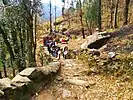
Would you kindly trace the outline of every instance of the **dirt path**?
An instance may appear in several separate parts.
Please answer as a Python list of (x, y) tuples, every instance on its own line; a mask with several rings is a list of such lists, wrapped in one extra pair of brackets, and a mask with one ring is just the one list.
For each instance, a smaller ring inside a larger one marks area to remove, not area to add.
[[(75, 85), (71, 84), (67, 82), (64, 81), (67, 79), (78, 79), (88, 81), (88, 79), (86, 75), (85, 74), (87, 73), (85, 73), (87, 69), (83, 66), (84, 65), (80, 63), (75, 60), (71, 59), (66, 59), (61, 61), (64, 66), (62, 66), (60, 76), (57, 76), (56, 80), (52, 83), (51, 84), (49, 88), (44, 90), (44, 91), (41, 92), (37, 98), (37, 100), (80, 100), (81, 97), (82, 99), (82, 96), (86, 90), (86, 87)], [(45, 99), (44, 98), (45, 96)]]
[[(61, 61), (63, 66), (61, 68), (61, 72), (59, 76), (57, 76), (56, 80), (55, 80), (50, 84), (44, 88), (44, 90), (39, 93), (38, 92), (35, 100), (133, 100), (133, 82), (123, 81), (121, 81), (121, 78), (114, 77), (113, 75), (108, 76), (104, 75), (96, 74), (92, 73), (91, 75), (88, 75), (88, 69), (86, 65), (81, 62), (77, 60), (69, 59), (62, 59)], [(69, 79), (76, 80), (88, 81), (87, 82), (92, 84), (86, 85), (81, 85), (73, 84), (72, 85), (73, 81), (71, 82), (65, 81)], [(79, 41), (82, 41), (79, 39), (78, 38), (74, 44), (73, 40), (72, 43), (68, 44), (68, 46), (75, 47), (75, 43), (77, 45), (79, 45)], [(84, 39), (83, 41), (85, 41)], [(77, 47), (76, 49), (78, 49)]]

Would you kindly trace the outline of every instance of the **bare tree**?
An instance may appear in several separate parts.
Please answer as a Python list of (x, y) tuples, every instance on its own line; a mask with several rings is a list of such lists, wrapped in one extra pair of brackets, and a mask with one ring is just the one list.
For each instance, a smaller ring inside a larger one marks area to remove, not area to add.
[(112, 1), (109, 3), (111, 3), (110, 12), (110, 28), (113, 28), (113, 21), (114, 9), (114, 0), (110, 0)]
[(130, 0), (125, 0), (125, 4), (123, 16), (124, 16), (124, 21), (123, 25), (126, 25), (128, 22), (128, 12), (129, 8)]
[(101, 19), (102, 21), (101, 16), (101, 0), (98, 0), (98, 27), (100, 31), (101, 29), (102, 22)]
[(80, 19), (82, 30), (82, 35), (85, 40), (85, 38), (84, 27), (83, 22), (82, 9), (82, 5), (81, 0), (79, 0), (80, 10)]
[(119, 0), (116, 0), (115, 7), (114, 20), (114, 28), (117, 28), (117, 18), (118, 8)]
[[(56, 12), (57, 14), (56, 9), (56, 0), (55, 1), (55, 24), (56, 22)], [(55, 31), (56, 29), (56, 23), (55, 25)]]
[(50, 35), (52, 32), (52, 7), (51, 0), (50, 1)]

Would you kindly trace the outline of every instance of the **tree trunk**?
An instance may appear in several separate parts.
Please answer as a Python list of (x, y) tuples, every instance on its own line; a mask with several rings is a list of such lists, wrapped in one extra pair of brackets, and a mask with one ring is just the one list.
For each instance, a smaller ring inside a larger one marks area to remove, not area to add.
[(111, 16), (110, 21), (110, 28), (113, 28), (113, 20), (114, 8), (114, 0), (111, 0), (111, 9), (110, 10), (111, 14), (110, 18)]
[[(12, 48), (7, 38), (7, 34), (5, 33), (4, 32), (2, 28), (1, 27), (0, 25), (0, 32), (2, 35), (4, 41), (7, 47), (7, 49), (9, 53), (11, 58), (11, 62), (14, 62), (15, 60), (15, 56)], [(13, 70), (13, 74), (15, 77), (15, 71), (14, 66), (12, 66)]]
[[(55, 1), (55, 24), (56, 22), (56, 0)], [(55, 25), (55, 32), (56, 30), (56, 23)]]
[(110, 28), (113, 28), (113, 13), (115, 13), (111, 10), (110, 22)]
[(117, 20), (118, 8), (119, 0), (116, 0), (115, 8), (114, 19), (114, 28), (117, 28)]
[(34, 58), (35, 60), (33, 52), (34, 45), (33, 40), (34, 42), (33, 33), (33, 19), (31, 18), (28, 19), (30, 20), (29, 25), (28, 33), (29, 39), (28, 37), (29, 41), (29, 43), (28, 47), (29, 45), (28, 49), (29, 53), (28, 51), (28, 66), (30, 67), (34, 67), (35, 66), (34, 63)]
[(90, 34), (88, 35), (92, 35), (91, 27), (90, 29), (88, 22), (86, 17), (85, 21), (87, 26), (88, 31)]
[(35, 63), (34, 58), (35, 60), (34, 55), (34, 43), (33, 28), (33, 10), (29, 7), (28, 8), (27, 4), (30, 6), (34, 6), (32, 5), (32, 1), (27, 0), (23, 0), (24, 5), (26, 12), (27, 17), (26, 18), (26, 22), (28, 26), (27, 29), (27, 42), (28, 56), (28, 67), (34, 67), (35, 65)]
[(4, 72), (4, 76), (7, 77), (7, 73), (5, 64), (3, 64)]
[(4, 72), (4, 76), (7, 77), (6, 64), (5, 66), (6, 59), (5, 58), (6, 56), (4, 52), (3, 51), (2, 49), (1, 58), (2, 56), (2, 61)]
[(15, 77), (15, 70), (14, 65), (12, 60), (11, 58), (11, 63), (12, 69), (13, 77)]
[(79, 0), (80, 6), (80, 19), (82, 30), (82, 34), (84, 40), (85, 38), (84, 27), (83, 23), (82, 14), (82, 5), (81, 0)]
[(20, 67), (21, 65), (20, 71), (24, 70), (26, 67), (24, 57), (25, 57), (24, 50), (25, 52), (24, 45), (23, 41), (25, 41), (23, 39), (25, 38), (22, 38), (24, 33), (22, 33), (23, 31), (23, 29), (19, 29), (19, 33), (20, 31), (19, 35), (20, 45), (20, 53), (21, 51), (20, 55), (21, 59), (20, 60)]
[(34, 57), (35, 67), (36, 65), (36, 47), (37, 43), (36, 45), (36, 40), (37, 36), (36, 38), (37, 34), (37, 14), (35, 14), (35, 29), (34, 36), (35, 34), (34, 38), (35, 42), (34, 40)]
[(50, 1), (50, 35), (52, 32), (52, 7), (51, 0)]
[(124, 14), (123, 13), (124, 17), (124, 21), (123, 25), (126, 25), (128, 22), (128, 12), (129, 8), (130, 0), (125, 0), (125, 1)]
[(70, 11), (68, 9), (68, 25), (69, 23), (68, 28), (71, 28), (71, 22), (70, 15)]
[(9, 51), (10, 56), (14, 62), (15, 59), (15, 57), (13, 51), (13, 50), (7, 38), (7, 34), (5, 33), (4, 32), (2, 28), (1, 27), (0, 25), (0, 32), (2, 35), (4, 41), (7, 47), (8, 53)]
[(62, 14), (64, 20), (64, 16), (65, 4), (65, 0), (62, 0), (63, 4), (64, 4), (62, 8)]
[(18, 35), (16, 31), (13, 31), (12, 33), (11, 31), (13, 43), (14, 44), (14, 48), (12, 49), (14, 49), (15, 59), (16, 65), (15, 63), (16, 66), (14, 67), (18, 68), (19, 72), (21, 72), (23, 70), (21, 64), (20, 65), (21, 61), (20, 50), (18, 43), (17, 35), (18, 37)]
[(0, 79), (2, 79), (2, 72), (0, 70)]
[(98, 26), (100, 32), (101, 30), (102, 21), (101, 14), (101, 0), (98, 0)]

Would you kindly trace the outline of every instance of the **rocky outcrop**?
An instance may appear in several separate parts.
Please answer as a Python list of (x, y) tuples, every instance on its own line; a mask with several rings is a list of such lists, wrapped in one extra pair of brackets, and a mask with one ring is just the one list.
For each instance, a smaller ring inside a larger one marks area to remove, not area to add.
[(85, 42), (81, 45), (81, 49), (88, 49), (86, 48), (94, 49), (98, 49), (104, 45), (105, 45), (108, 40), (110, 39), (110, 35), (109, 35), (105, 32), (102, 32), (98, 33), (96, 35), (96, 33), (87, 37)]

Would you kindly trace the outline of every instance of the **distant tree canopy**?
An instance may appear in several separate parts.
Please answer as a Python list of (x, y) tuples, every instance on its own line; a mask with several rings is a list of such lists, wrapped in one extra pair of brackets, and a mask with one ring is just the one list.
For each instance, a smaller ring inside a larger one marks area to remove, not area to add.
[(85, 3), (84, 6), (84, 16), (87, 21), (88, 19), (88, 21), (92, 27), (93, 26), (98, 25), (98, 4), (97, 0), (92, 0), (94, 1), (87, 1), (83, 3)]

